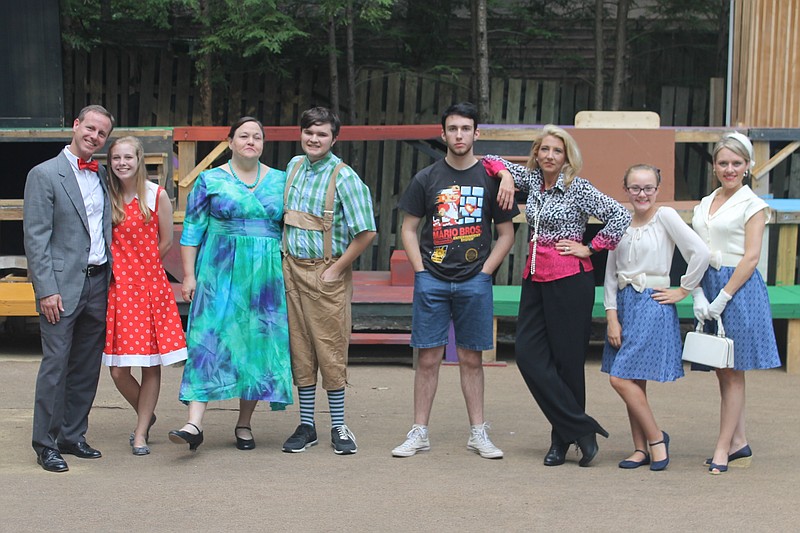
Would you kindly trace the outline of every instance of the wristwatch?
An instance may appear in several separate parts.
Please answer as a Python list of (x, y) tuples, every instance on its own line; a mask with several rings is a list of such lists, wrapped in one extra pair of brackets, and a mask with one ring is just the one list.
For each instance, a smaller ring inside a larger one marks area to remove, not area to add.
[(591, 241), (586, 245), (592, 255), (597, 252), (593, 246)]

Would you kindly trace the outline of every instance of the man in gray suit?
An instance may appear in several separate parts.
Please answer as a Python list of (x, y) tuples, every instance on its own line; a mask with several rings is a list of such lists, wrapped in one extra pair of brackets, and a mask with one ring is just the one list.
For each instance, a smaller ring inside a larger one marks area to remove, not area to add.
[(29, 276), (33, 284), (39, 313), (43, 354), (36, 385), (32, 440), (38, 463), (47, 471), (58, 472), (68, 471), (68, 466), (61, 454), (71, 454), (81, 458), (99, 458), (101, 453), (86, 443), (85, 434), (88, 428), (88, 417), (96, 392), (104, 343), (108, 285), (111, 273), (111, 209), (104, 172), (92, 157), (105, 143), (113, 128), (114, 117), (103, 106), (93, 105), (83, 109), (73, 123), (73, 139), (59, 155), (33, 168), (28, 175), (25, 188), (23, 226)]

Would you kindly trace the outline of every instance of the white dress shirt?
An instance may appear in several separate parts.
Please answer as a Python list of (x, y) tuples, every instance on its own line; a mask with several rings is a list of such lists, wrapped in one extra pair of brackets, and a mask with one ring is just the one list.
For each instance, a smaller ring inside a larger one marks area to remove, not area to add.
[(69, 146), (65, 146), (64, 152), (76, 177), (82, 196), (87, 217), (91, 241), (88, 264), (93, 265), (100, 265), (107, 262), (106, 247), (103, 230), (104, 192), (100, 180), (100, 174), (86, 169), (78, 169), (78, 157), (69, 150)]

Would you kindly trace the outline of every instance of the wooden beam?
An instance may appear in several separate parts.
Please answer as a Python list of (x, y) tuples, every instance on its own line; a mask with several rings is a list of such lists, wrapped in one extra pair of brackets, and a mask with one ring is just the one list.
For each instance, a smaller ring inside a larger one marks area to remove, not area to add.
[[(763, 142), (759, 141), (753, 143), (753, 149), (755, 164), (760, 167), (769, 160), (770, 150), (769, 142)], [(769, 194), (769, 180), (761, 180), (754, 176), (755, 177), (751, 181), (750, 187), (756, 195), (764, 197)]]
[(729, 133), (734, 131), (733, 129), (715, 128), (695, 128), (690, 127), (686, 128), (673, 128), (675, 133), (675, 143), (714, 143), (720, 140), (725, 133)]
[(786, 285), (794, 285), (795, 277), (797, 248), (798, 226), (794, 224), (784, 224), (779, 226), (778, 246), (777, 249), (776, 278), (775, 282), (777, 286)]
[[(67, 141), (72, 138), (73, 132), (71, 128), (16, 129), (9, 129), (5, 128), (0, 130), (0, 142), (10, 142), (37, 141), (47, 142), (50, 141)], [(149, 138), (156, 137), (167, 140), (173, 137), (173, 129), (165, 127), (163, 128), (117, 128), (112, 131), (111, 139), (126, 136), (147, 137)]]
[[(413, 140), (438, 138), (441, 134), (441, 126), (436, 124), (426, 124), (422, 125), (384, 125), (362, 126), (343, 126), (337, 139), (341, 141), (399, 140)], [(227, 138), (229, 127), (176, 127), (173, 131), (175, 141), (219, 141)], [(300, 129), (296, 126), (282, 126), (280, 127), (264, 127), (265, 138), (268, 142), (289, 141), (300, 141)]]
[(23, 216), (23, 199), (4, 199), (0, 201), (0, 221), (7, 220), (22, 220)]
[(179, 186), (182, 188), (189, 188), (197, 177), (203, 171), (221, 154), (228, 148), (228, 141), (222, 141), (198, 164), (185, 176), (179, 181)]
[(786, 362), (786, 370), (788, 374), (800, 374), (800, 319), (789, 319), (787, 327)]
[(794, 141), (786, 146), (766, 162), (756, 167), (753, 171), (753, 175), (756, 180), (760, 179), (793, 153), (800, 147), (800, 141)]
[[(179, 182), (188, 175), (191, 170), (195, 167), (197, 146), (197, 142), (185, 142), (181, 141), (176, 143), (178, 148), (178, 163), (177, 176), (174, 178)], [(188, 188), (181, 188), (179, 185), (177, 193), (177, 202), (176, 207), (185, 210), (186, 202), (188, 195)]]
[(32, 285), (31, 283), (17, 282), (0, 282), (0, 316), (38, 316), (35, 306), (35, 297)]

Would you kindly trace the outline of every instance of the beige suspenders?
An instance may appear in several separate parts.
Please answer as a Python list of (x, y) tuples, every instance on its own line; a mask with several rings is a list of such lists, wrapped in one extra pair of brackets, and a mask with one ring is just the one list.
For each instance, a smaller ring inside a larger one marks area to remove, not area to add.
[[(306, 212), (285, 209), (284, 224), (307, 230), (323, 231), (323, 259), (326, 264), (330, 263), (332, 258), (332, 232), (336, 179), (341, 169), (346, 166), (344, 162), (340, 162), (334, 169), (328, 184), (323, 217), (319, 217)], [(287, 206), (289, 191), (292, 183), (302, 164), (298, 163), (292, 170), (287, 180), (284, 195), (284, 206)], [(284, 230), (283, 241), (283, 252), (288, 254), (287, 238)]]

